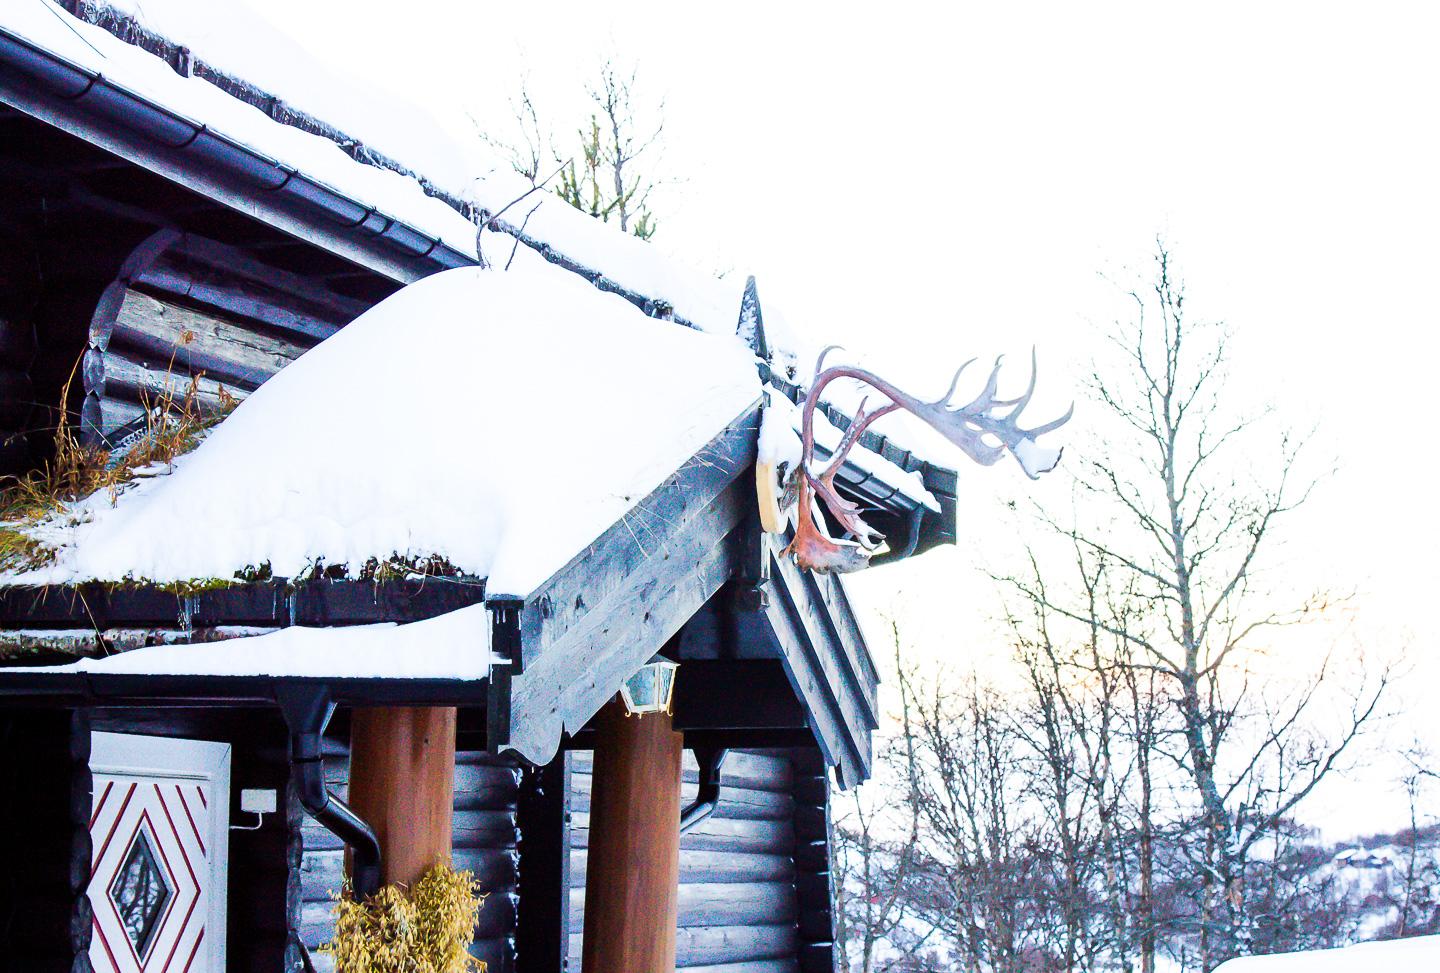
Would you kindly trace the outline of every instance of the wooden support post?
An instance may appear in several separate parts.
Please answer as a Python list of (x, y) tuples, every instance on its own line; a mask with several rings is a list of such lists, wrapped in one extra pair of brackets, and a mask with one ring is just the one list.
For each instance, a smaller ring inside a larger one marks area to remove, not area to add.
[(597, 732), (594, 757), (582, 955), (582, 969), (607, 973), (672, 973), (676, 954), (680, 793), (682, 734), (674, 731), (669, 713), (628, 716), (618, 698), (610, 702), (596, 718)]
[(521, 973), (556, 973), (565, 967), (569, 947), (570, 845), (570, 807), (571, 775), (568, 753), (560, 751), (548, 766), (524, 768), (517, 798), (516, 823), (518, 837), (517, 909), (515, 939), (515, 969)]
[(382, 882), (413, 886), (433, 865), (450, 859), (455, 758), (456, 708), (450, 707), (356, 708), (352, 719), (349, 806), (375, 831), (382, 853)]

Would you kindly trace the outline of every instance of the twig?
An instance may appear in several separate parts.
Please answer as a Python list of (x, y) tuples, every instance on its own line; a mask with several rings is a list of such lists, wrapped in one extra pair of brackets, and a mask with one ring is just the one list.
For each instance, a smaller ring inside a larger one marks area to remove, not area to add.
[(498, 221), (501, 216), (516, 205), (537, 191), (543, 188), (569, 164), (571, 160), (565, 160), (551, 175), (536, 183), (527, 191), (508, 203), (493, 215), (487, 215), (477, 231), (476, 241), (477, 249), (477, 257), (482, 267), (488, 267), (481, 249), (481, 242), (484, 230), (489, 229), (495, 232), (501, 232)]
[(527, 213), (519, 228), (514, 235), (514, 240), (511, 253), (504, 268), (505, 271), (508, 271), (518, 250), (519, 244), (527, 226), (530, 218), (539, 208), (542, 204), (538, 202)]

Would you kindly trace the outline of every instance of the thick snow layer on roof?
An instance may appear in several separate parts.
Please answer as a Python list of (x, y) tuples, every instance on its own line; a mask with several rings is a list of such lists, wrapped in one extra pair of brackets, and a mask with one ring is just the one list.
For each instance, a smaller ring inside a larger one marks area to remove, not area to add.
[[(328, 139), (287, 126), (201, 79), (181, 77), (159, 58), (69, 14), (49, 0), (20, 0), (0, 5), (0, 25), (44, 49), (101, 75), (149, 100), (282, 163), (467, 255), (475, 255), (475, 228), (468, 218), (437, 198), (427, 196), (416, 179), (358, 161)], [(218, 67), (263, 87), (274, 86), (279, 97), (392, 156), (447, 193), (496, 214), (532, 187), (490, 155), (477, 134), (461, 137), (459, 127), (434, 124), (423, 110), (411, 111), (402, 93), (383, 93), (330, 80), (292, 40), (289, 58), (276, 49), (274, 32), (251, 38), (225, 29), (229, 24), (255, 26), (255, 17), (227, 19), (222, 10), (159, 0), (143, 5), (125, 0), (110, 5), (140, 19), (162, 33), (168, 30), (203, 59), (218, 58)], [(670, 304), (681, 317), (715, 333), (733, 333), (743, 280), (722, 281), (684, 266), (643, 241), (582, 213), (545, 190), (504, 215), (517, 225), (530, 213), (525, 233), (628, 290)]]
[(1238, 958), (1217, 966), (1215, 973), (1370, 973), (1433, 973), (1440, 968), (1440, 936), (1425, 936), (1406, 939), (1363, 943), (1341, 948)]
[(267, 634), (196, 644), (152, 646), (59, 666), (23, 668), (23, 673), (77, 673), (143, 675), (315, 677), (482, 680), (488, 678), (491, 664), (505, 662), (492, 656), (489, 639), (490, 619), (485, 605), (475, 605), (426, 620), (400, 625), (390, 623), (338, 628), (291, 627)]
[(684, 464), (760, 397), (753, 357), (744, 344), (646, 317), (634, 306), (548, 264), (519, 261), (510, 272), (464, 268), (440, 273), (401, 290), (313, 349), (254, 392), (190, 454), (179, 459), (172, 474), (143, 479), (113, 502), (102, 492), (32, 531), (57, 553), (54, 564), (0, 581), (37, 584), (132, 578), (155, 582), (232, 577), (238, 569), (268, 564), (276, 576), (293, 578), (317, 563), (357, 567), (370, 558), (443, 556), (467, 574), (488, 578), (488, 592), (526, 596)]
[[(458, 125), (442, 125), (422, 109), (411, 109), (409, 92), (387, 92), (329, 76), (292, 38), (266, 25), (252, 11), (234, 16), (184, 0), (109, 0), (107, 4), (239, 78), (248, 80), (413, 168), (438, 188), (493, 214), (505, 209), (532, 187), (495, 158), (477, 135)], [(467, 255), (476, 255), (476, 227), (462, 214), (425, 192), (416, 179), (355, 160), (327, 138), (291, 128), (201, 79), (180, 77), (162, 60), (64, 12), (50, 0), (25, 0), (0, 6), (0, 25), (34, 43), (300, 172)], [(714, 334), (733, 334), (743, 286), (742, 274), (723, 281), (688, 268), (651, 245), (582, 213), (547, 191), (539, 191), (504, 213), (506, 223), (525, 223), (525, 234), (630, 291), (670, 304), (680, 317)], [(954, 466), (959, 452), (911, 416), (895, 413), (873, 427), (903, 448)], [(777, 307), (764, 308), (768, 339), (779, 368), (806, 368), (819, 345), (790, 328)], [(514, 240), (486, 233), (485, 258), (503, 265)], [(827, 399), (852, 412), (861, 393), (838, 382), (827, 390)]]
[[(40, 48), (99, 74), (145, 99), (303, 173), (349, 197), (373, 207), (465, 253), (474, 254), (474, 228), (470, 221), (443, 201), (426, 195), (417, 180), (354, 160), (330, 140), (285, 125), (200, 78), (179, 76), (162, 60), (66, 13), (49, 0), (19, 0), (0, 7), (0, 25)], [(267, 49), (256, 56), (271, 57)]]

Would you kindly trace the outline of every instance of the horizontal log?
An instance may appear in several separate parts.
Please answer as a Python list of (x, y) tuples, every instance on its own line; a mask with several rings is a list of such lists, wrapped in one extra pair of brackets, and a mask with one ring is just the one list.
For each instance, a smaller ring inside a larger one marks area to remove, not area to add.
[(251, 254), (195, 234), (186, 234), (169, 249), (154, 266), (170, 267), (195, 280), (232, 280), (261, 293), (292, 296), (314, 307), (326, 317), (341, 321), (351, 320), (368, 308), (373, 301), (362, 301), (336, 292), (310, 276), (278, 268), (272, 264), (255, 259)]
[[(498, 810), (461, 810), (453, 813), (452, 847), (457, 849), (480, 848), (513, 848), (517, 839), (514, 811)], [(301, 827), (306, 852), (339, 849), (342, 845), (338, 838), (307, 816)]]
[[(722, 772), (722, 782), (738, 787), (787, 793), (791, 790), (792, 776), (789, 758), (784, 752), (763, 752), (734, 750), (727, 755)], [(590, 776), (593, 764), (593, 752), (588, 750), (577, 750), (571, 752), (572, 772), (577, 776)], [(687, 750), (682, 757), (682, 782), (693, 783), (698, 779), (698, 771), (693, 754)]]
[[(515, 922), (515, 902), (512, 894), (492, 894), (487, 897), (478, 915), (475, 933), (477, 939), (492, 939), (507, 936), (513, 931)], [(301, 907), (298, 931), (302, 942), (312, 948), (328, 940), (333, 936), (334, 928), (333, 904), (324, 902), (304, 902)]]
[[(100, 352), (90, 348), (85, 354), (86, 390), (100, 395), (104, 398), (153, 406), (167, 399), (178, 402), (186, 396), (191, 376), (181, 367), (170, 368), (165, 360), (152, 362), (135, 360), (120, 352)], [(199, 378), (196, 384), (196, 404), (201, 411), (217, 412), (222, 402), (221, 388), (233, 399), (243, 399), (249, 392), (235, 383), (218, 381), (206, 375)]]
[[(677, 933), (676, 969), (729, 964), (774, 960), (793, 962), (798, 948), (796, 927), (788, 925), (767, 926), (705, 927), (680, 928)], [(572, 932), (569, 945), (570, 969), (578, 969), (582, 932)], [(794, 969), (781, 965), (777, 970)]]
[(88, 896), (79, 896), (59, 902), (45, 903), (32, 901), (27, 898), (23, 921), (14, 922), (10, 925), (5, 943), (6, 947), (26, 951), (44, 952), (47, 948), (58, 953), (68, 950), (82, 953), (89, 948), (92, 932), (92, 908)]
[[(0, 367), (0, 422), (10, 428), (21, 428), (36, 402), (32, 385), (28, 375), (24, 371), (10, 367)], [(43, 403), (50, 406), (56, 403)]]
[[(794, 847), (794, 829), (789, 821), (765, 821), (728, 819), (711, 816), (698, 824), (695, 828), (681, 836), (681, 852), (693, 849), (750, 853), (789, 854)], [(572, 847), (588, 847), (589, 813), (572, 811)]]
[[(765, 883), (681, 884), (678, 893), (678, 924), (680, 928), (787, 925), (796, 922), (797, 908), (793, 886), (787, 882)], [(570, 928), (572, 932), (583, 929), (585, 890), (580, 887), (570, 889)]]
[[(697, 850), (682, 850), (680, 857), (680, 879), (681, 883), (792, 882), (796, 867), (789, 856), (777, 854), (746, 854), (729, 851)], [(580, 847), (571, 850), (571, 887), (584, 887), (588, 852)]]
[(0, 365), (7, 366), (7, 370), (22, 371), (27, 369), (35, 351), (35, 336), (30, 322), (6, 317), (0, 317)]
[(118, 430), (140, 420), (146, 411), (136, 402), (125, 399), (119, 399), (92, 392), (86, 396), (82, 404), (82, 426), (87, 433), (96, 433), (108, 436)]
[[(483, 891), (489, 893), (513, 891), (516, 881), (516, 852), (504, 849), (458, 849), (452, 852), (451, 865), (457, 870), (470, 870)], [(338, 850), (306, 851), (301, 868), (304, 901), (328, 903), (332, 894), (341, 888), (344, 876), (343, 851)]]
[(303, 354), (314, 342), (299, 342), (266, 334), (220, 315), (199, 311), (131, 289), (124, 296), (110, 331), (108, 350), (112, 354), (124, 348), (126, 356), (146, 361), (153, 366), (173, 362), (176, 371), (204, 372), (219, 380), (257, 386)]
[(797, 961), (792, 958), (750, 961), (737, 963), (712, 964), (682, 967), (689, 973), (798, 973)]
[(63, 951), (58, 952), (51, 949), (17, 948), (6, 952), (2, 960), (8, 964), (5, 969), (30, 973), (94, 973), (87, 952), (70, 957)]
[[(781, 792), (757, 790), (733, 785), (722, 777), (719, 805), (714, 813), (724, 817), (778, 820), (792, 818), (794, 811), (793, 800), (790, 795)], [(588, 774), (575, 776), (572, 788), (571, 811), (590, 811), (592, 777)], [(684, 782), (681, 789), (681, 805), (689, 804), (696, 799), (698, 784), (694, 782)]]
[[(514, 810), (520, 771), (511, 766), (481, 764), (477, 762), (465, 762), (458, 756), (453, 780), (454, 805), (457, 810)], [(328, 787), (337, 794), (344, 792), (348, 784), (348, 754), (343, 752), (338, 755), (326, 755), (325, 778)]]
[(183, 298), (232, 316), (249, 320), (292, 335), (297, 339), (312, 341), (323, 339), (338, 330), (338, 324), (349, 319), (343, 313), (327, 312), (311, 304), (279, 293), (246, 286), (238, 281), (197, 280), (182, 268), (170, 266), (156, 266), (136, 282), (157, 293)]

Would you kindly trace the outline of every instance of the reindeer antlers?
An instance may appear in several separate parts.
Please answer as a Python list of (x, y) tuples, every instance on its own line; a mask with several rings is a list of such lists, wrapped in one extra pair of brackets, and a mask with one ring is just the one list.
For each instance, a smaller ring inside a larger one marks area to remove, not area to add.
[[(865, 567), (883, 536), (860, 517), (860, 506), (840, 496), (834, 485), (834, 477), (865, 430), (878, 419), (902, 408), (918, 417), (983, 466), (994, 465), (1008, 450), (1032, 480), (1056, 467), (1062, 451), (1040, 446), (1036, 439), (1063, 426), (1073, 415), (1073, 406), (1061, 417), (1031, 429), (1020, 428), (1018, 421), (1036, 389), (1037, 362), (1032, 349), (1031, 378), (1023, 396), (1005, 401), (996, 397), (1002, 360), (998, 358), (980, 394), (963, 406), (951, 403), (963, 372), (974, 360), (958, 367), (945, 394), (931, 403), (907, 394), (873, 372), (849, 365), (823, 369), (824, 360), (833, 347), (822, 351), (816, 366), (817, 374), (804, 403), (802, 414), (802, 462), (799, 471), (798, 521), (795, 536), (783, 553), (792, 555), (799, 566), (820, 573), (852, 571)], [(823, 471), (812, 473), (814, 454), (814, 414), (825, 386), (844, 377), (870, 385), (889, 399), (889, 403), (866, 412), (867, 398), (862, 400), (856, 415)], [(823, 519), (813, 506), (812, 497), (817, 497), (853, 540), (837, 541), (828, 536)]]

